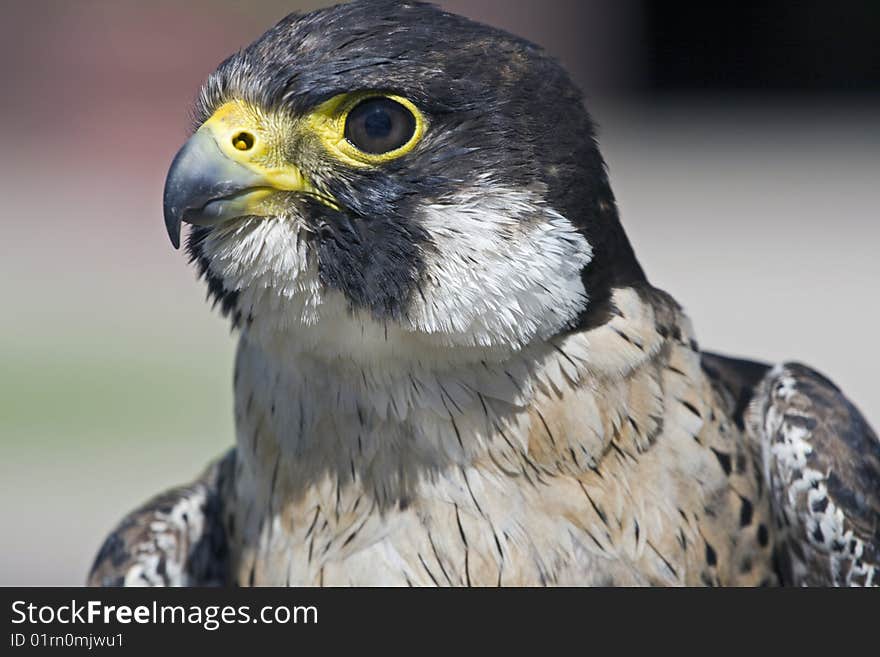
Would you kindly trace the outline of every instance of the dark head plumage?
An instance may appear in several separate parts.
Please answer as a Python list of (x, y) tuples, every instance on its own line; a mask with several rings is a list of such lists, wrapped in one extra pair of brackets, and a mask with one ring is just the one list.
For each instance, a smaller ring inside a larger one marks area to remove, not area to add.
[[(590, 302), (566, 322), (565, 329), (595, 325), (608, 319), (611, 288), (638, 284), (645, 279), (621, 226), (592, 122), (583, 104), (582, 95), (563, 68), (539, 47), (513, 35), (421, 3), (386, 0), (361, 0), (284, 19), (252, 44), (224, 61), (203, 87), (196, 113), (198, 123), (206, 121), (222, 104), (236, 98), (270, 111), (300, 117), (337, 95), (360, 91), (395, 94), (408, 99), (421, 110), (429, 127), (421, 141), (407, 155), (374, 167), (345, 167), (319, 153), (299, 153), (307, 174), (319, 179), (323, 191), (337, 202), (332, 209), (308, 197), (295, 202), (309, 226), (322, 284), (343, 293), (354, 309), (367, 309), (376, 319), (405, 317), (426, 276), (426, 254), (437, 248), (432, 234), (419, 219), (419, 207), (489, 187), (539, 190), (541, 201), (581, 231), (593, 253), (583, 270), (582, 281)], [(209, 256), (202, 247), (211, 228), (196, 228), (189, 249), (210, 276)], [(223, 296), (237, 292), (215, 281), (211, 287)]]

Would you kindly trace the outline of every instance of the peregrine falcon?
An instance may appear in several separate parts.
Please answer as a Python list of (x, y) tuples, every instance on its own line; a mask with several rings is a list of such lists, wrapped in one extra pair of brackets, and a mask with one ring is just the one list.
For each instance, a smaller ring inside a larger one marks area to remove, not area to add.
[(650, 285), (623, 229), (583, 96), (563, 68), (533, 43), (420, 2), (358, 0), (347, 4), (285, 18), (252, 44), (224, 61), (201, 88), (196, 107), (197, 128), (170, 165), (164, 194), (165, 224), (174, 247), (180, 246), (181, 221), (191, 225), (186, 251), (239, 335), (234, 374), (236, 446), (191, 484), (164, 493), (126, 517), (101, 547), (88, 581), (95, 585), (876, 585), (880, 578), (880, 443), (861, 415), (832, 382), (801, 364), (771, 366), (700, 352), (689, 319), (672, 296)]

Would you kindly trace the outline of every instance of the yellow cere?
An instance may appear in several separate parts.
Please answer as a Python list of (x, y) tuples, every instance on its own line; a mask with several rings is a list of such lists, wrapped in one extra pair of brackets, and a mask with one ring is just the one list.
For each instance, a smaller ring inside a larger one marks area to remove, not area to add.
[[(216, 143), (225, 156), (258, 174), (265, 182), (265, 187), (283, 191), (294, 191), (313, 195), (328, 206), (338, 209), (338, 205), (324, 193), (318, 190), (297, 164), (288, 160), (290, 141), (297, 136), (315, 138), (329, 154), (342, 163), (352, 167), (365, 167), (376, 166), (402, 156), (411, 151), (420, 141), (426, 131), (426, 122), (423, 115), (410, 100), (396, 95), (371, 92), (353, 92), (339, 95), (321, 104), (303, 118), (293, 118), (282, 112), (266, 112), (242, 100), (230, 101), (219, 107), (200, 129), (210, 132)], [(372, 97), (387, 97), (401, 104), (411, 112), (415, 120), (415, 130), (409, 141), (395, 150), (380, 154), (364, 153), (345, 138), (346, 121), (349, 113), (359, 102)], [(267, 189), (265, 194), (254, 195), (268, 202), (272, 191)]]
[(285, 191), (315, 192), (312, 184), (303, 174), (299, 167), (285, 160), (285, 141), (290, 138), (285, 119), (264, 113), (241, 101), (225, 102), (199, 129), (210, 131), (221, 151), (229, 158), (245, 166), (261, 176), (266, 182), (266, 186)]
[[(381, 164), (409, 153), (420, 141), (426, 130), (425, 117), (412, 102), (401, 96), (371, 92), (355, 92), (338, 95), (323, 103), (301, 119), (290, 119), (282, 114), (275, 115), (264, 112), (240, 100), (224, 103), (205, 123), (202, 128), (210, 130), (227, 156), (258, 171), (269, 178), (272, 184), (280, 189), (301, 190), (304, 184), (308, 184), (299, 168), (283, 159), (284, 143), (295, 131), (302, 130), (315, 136), (332, 156), (350, 166), (361, 167)], [(363, 100), (374, 97), (387, 97), (401, 104), (411, 112), (415, 120), (415, 130), (409, 141), (395, 150), (380, 154), (365, 153), (345, 139), (345, 127), (349, 112)]]

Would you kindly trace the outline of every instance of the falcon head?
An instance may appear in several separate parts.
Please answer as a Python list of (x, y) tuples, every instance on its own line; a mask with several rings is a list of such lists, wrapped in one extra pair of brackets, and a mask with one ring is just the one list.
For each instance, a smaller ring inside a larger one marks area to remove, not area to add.
[(334, 357), (480, 359), (501, 356), (559, 334), (604, 323), (611, 311), (611, 290), (645, 280), (620, 224), (602, 158), (580, 93), (562, 67), (531, 42), (422, 3), (381, 0), (359, 1), (284, 19), (248, 47), (225, 60), (202, 87), (196, 107), (197, 129), (173, 160), (164, 192), (165, 222), (173, 245), (178, 247), (182, 222), (193, 225), (187, 248), (224, 311), (252, 339)]

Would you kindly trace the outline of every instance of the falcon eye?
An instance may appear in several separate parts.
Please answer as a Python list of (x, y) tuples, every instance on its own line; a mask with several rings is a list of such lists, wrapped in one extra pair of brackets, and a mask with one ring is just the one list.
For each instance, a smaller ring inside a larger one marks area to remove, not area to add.
[(417, 124), (415, 116), (406, 106), (390, 98), (382, 97), (374, 97), (363, 100), (347, 114), (345, 126), (345, 139), (364, 154), (379, 155), (398, 150), (410, 142), (416, 131)]
[(408, 154), (418, 145), (428, 129), (428, 122), (418, 107), (407, 98), (377, 90), (357, 90), (352, 92), (339, 94), (325, 101), (313, 109), (305, 118), (306, 127), (322, 144), (329, 155), (352, 167), (371, 167), (380, 165)]

